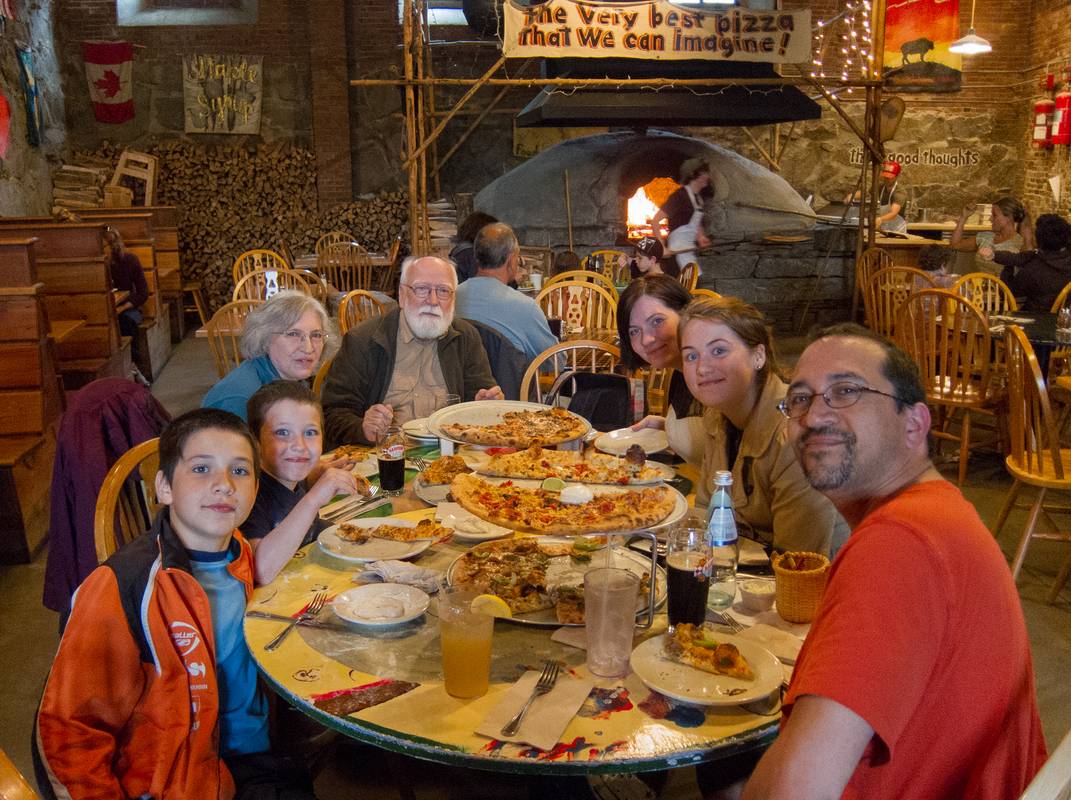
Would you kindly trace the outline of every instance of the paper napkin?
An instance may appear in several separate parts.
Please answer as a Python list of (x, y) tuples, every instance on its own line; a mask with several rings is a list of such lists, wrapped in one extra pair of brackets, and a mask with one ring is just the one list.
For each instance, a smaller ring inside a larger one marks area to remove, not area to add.
[(587, 646), (586, 641), (586, 626), (559, 627), (551, 636), (551, 640), (557, 642), (579, 649), (586, 650)]
[(741, 632), (736, 636), (755, 642), (771, 652), (785, 664), (794, 664), (802, 646), (802, 640), (789, 632), (764, 624), (758, 624)]
[(540, 675), (539, 671), (528, 671), (507, 691), (503, 698), (476, 729), (477, 734), (502, 741), (528, 743), (542, 750), (552, 750), (594, 686), (594, 681), (590, 679), (578, 679), (566, 674), (561, 675), (551, 692), (536, 698), (523, 720), (517, 733), (510, 737), (502, 737), (501, 730), (521, 708), (532, 693)]
[(369, 563), (365, 570), (357, 573), (352, 579), (354, 583), (362, 584), (379, 582), (411, 585), (433, 595), (438, 590), (443, 574), (440, 570), (419, 567), (400, 560), (383, 560)]

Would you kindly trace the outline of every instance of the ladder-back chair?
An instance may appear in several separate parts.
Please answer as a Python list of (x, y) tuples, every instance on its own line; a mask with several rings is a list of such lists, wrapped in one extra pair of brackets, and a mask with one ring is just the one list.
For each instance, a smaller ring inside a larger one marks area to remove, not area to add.
[(345, 333), (360, 322), (370, 318), (383, 316), (384, 308), (383, 303), (370, 292), (363, 290), (354, 290), (344, 295), (340, 301), (339, 310), (339, 324), (341, 333)]
[(872, 330), (890, 339), (893, 335), (897, 313), (904, 302), (912, 293), (924, 288), (937, 288), (932, 277), (922, 270), (899, 266), (882, 269), (873, 274), (864, 290), (864, 306), (867, 326)]
[(249, 273), (242, 277), (236, 285), (232, 297), (232, 301), (247, 300), (267, 300), (282, 290), (295, 290), (311, 296), (313, 292), (307, 281), (299, 272), (287, 268), (277, 270), (260, 270)]
[[(1033, 486), (1037, 492), (1022, 533), (1011, 566), (1013, 578), (1017, 578), (1032, 539), (1071, 541), (1071, 532), (1037, 532), (1038, 517), (1043, 513), (1048, 517), (1050, 512), (1069, 513), (1071, 509), (1044, 505), (1048, 490), (1071, 491), (1071, 450), (1061, 446), (1044, 379), (1031, 344), (1019, 326), (1009, 325), (1005, 331), (1005, 346), (1008, 375), (1009, 423), (1009, 452), (1004, 463), (1014, 482), (1005, 499), (994, 528), (994, 536), (1000, 532), (1023, 484)], [(1054, 602), (1071, 571), (1071, 556), (1065, 562), (1049, 595), (1049, 602)]]
[(155, 514), (160, 506), (156, 496), (155, 479), (159, 463), (159, 438), (152, 438), (128, 450), (108, 471), (98, 495), (94, 517), (94, 538), (98, 562), (102, 563), (120, 547), (148, 530)]
[(616, 325), (616, 295), (598, 285), (583, 281), (559, 281), (543, 288), (536, 297), (536, 301), (548, 319), (561, 319), (565, 330), (580, 328), (589, 332), (602, 329), (613, 329)]
[(696, 287), (699, 276), (699, 269), (696, 262), (689, 262), (681, 269), (678, 278), (679, 282), (690, 292), (697, 288)]
[(372, 290), (373, 272), (371, 259), (366, 249), (354, 242), (331, 244), (319, 253), (317, 259), (317, 270), (329, 284), (339, 291), (345, 293), (358, 289)]
[(253, 309), (262, 304), (260, 300), (241, 300), (226, 304), (219, 309), (206, 324), (207, 337), (219, 377), (223, 378), (232, 369), (238, 366), (243, 359), (240, 347), (240, 340), (244, 325), (245, 318)]
[(318, 255), (329, 246), (337, 244), (343, 244), (352, 242), (354, 238), (349, 232), (341, 230), (334, 230), (321, 235), (316, 241), (314, 245), (314, 253)]
[(553, 345), (542, 352), (530, 364), (522, 377), (520, 391), (520, 400), (542, 403), (547, 389), (552, 385), (557, 376), (568, 369), (587, 372), (610, 373), (614, 372), (620, 360), (620, 350), (615, 346), (592, 340), (580, 340)]
[(252, 272), (265, 270), (272, 271), (291, 268), (291, 263), (286, 260), (284, 256), (272, 250), (264, 249), (253, 249), (243, 253), (236, 258), (232, 266), (232, 275), (233, 281), (236, 285), (246, 275)]
[(1007, 285), (998, 277), (985, 273), (968, 273), (961, 277), (952, 285), (951, 290), (965, 297), (987, 315), (1002, 314), (1019, 310), (1013, 294)]

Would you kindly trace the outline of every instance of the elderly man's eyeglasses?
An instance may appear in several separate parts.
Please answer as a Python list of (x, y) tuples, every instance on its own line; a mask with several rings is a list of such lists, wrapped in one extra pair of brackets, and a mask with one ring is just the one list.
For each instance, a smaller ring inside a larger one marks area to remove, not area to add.
[(435, 286), (424, 284), (419, 284), (413, 285), (407, 284), (403, 284), (420, 300), (424, 301), (430, 298), (432, 291), (434, 291), (438, 299), (444, 300), (448, 300), (452, 298), (456, 290), (452, 287), (443, 285)]
[(813, 393), (798, 391), (791, 391), (779, 402), (778, 407), (784, 416), (790, 419), (799, 419), (807, 413), (816, 397), (821, 397), (829, 408), (840, 409), (855, 405), (864, 393), (877, 394), (901, 402), (898, 396), (849, 382), (832, 383), (823, 393)]
[(288, 343), (296, 345), (303, 342), (307, 339), (310, 344), (314, 346), (322, 346), (330, 336), (326, 332), (317, 330), (306, 333), (306, 332), (296, 329), (291, 329), (277, 334), (283, 336)]

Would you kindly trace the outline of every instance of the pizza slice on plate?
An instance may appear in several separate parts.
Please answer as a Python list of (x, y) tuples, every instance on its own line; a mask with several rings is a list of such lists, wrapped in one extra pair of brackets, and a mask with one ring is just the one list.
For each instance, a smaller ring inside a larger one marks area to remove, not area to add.
[(667, 634), (663, 652), (670, 659), (703, 671), (744, 680), (754, 680), (754, 674), (749, 664), (734, 644), (716, 640), (712, 629), (702, 625), (696, 626), (687, 623), (677, 624), (672, 634)]

